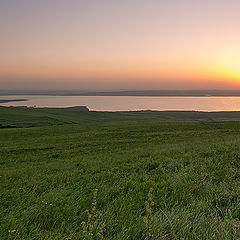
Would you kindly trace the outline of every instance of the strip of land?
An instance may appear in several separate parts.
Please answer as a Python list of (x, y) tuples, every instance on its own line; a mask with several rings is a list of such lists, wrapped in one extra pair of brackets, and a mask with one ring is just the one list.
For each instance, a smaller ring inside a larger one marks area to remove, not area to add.
[(28, 101), (28, 99), (11, 99), (13, 100), (0, 99), (0, 103), (4, 103), (15, 102), (24, 101)]
[(0, 90), (0, 96), (13, 95), (38, 95), (61, 96), (171, 96), (194, 97), (204, 97), (208, 96), (223, 97), (236, 97), (240, 96), (240, 90), (153, 90), (131, 91), (77, 91), (62, 91), (58, 91), (52, 90), (54, 91), (40, 90)]
[(87, 107), (83, 106), (66, 108), (44, 108), (22, 107), (6, 107), (0, 106), (0, 127), (24, 127), (43, 126), (52, 125), (75, 124), (87, 123), (106, 122), (136, 121), (156, 120), (160, 121), (177, 122), (207, 122), (236, 121), (240, 121), (240, 112), (224, 111), (226, 112), (209, 112), (187, 111), (129, 111), (105, 112), (89, 111)]

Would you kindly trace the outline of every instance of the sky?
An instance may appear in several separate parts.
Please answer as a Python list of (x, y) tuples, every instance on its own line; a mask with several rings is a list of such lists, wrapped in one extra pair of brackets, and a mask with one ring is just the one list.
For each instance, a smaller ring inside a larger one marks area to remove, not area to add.
[(40, 0), (0, 0), (0, 89), (83, 90), (110, 90), (199, 89), (240, 89), (240, 0), (234, 0)]

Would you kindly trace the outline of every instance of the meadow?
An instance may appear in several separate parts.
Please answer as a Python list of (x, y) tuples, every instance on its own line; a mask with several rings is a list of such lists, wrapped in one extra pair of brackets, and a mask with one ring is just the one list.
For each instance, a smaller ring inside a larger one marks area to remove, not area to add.
[[(0, 130), (0, 204), (0, 239), (72, 240), (85, 239), (127, 240), (186, 239), (238, 240), (240, 236), (240, 121), (214, 121), (208, 117), (199, 120), (199, 114), (188, 118), (186, 123), (182, 117), (171, 121), (166, 117), (162, 119), (149, 112), (141, 118), (135, 113), (94, 113), (64, 110), (7, 108), (0, 107), (0, 122), (3, 126)], [(148, 118), (152, 114), (152, 119)]]

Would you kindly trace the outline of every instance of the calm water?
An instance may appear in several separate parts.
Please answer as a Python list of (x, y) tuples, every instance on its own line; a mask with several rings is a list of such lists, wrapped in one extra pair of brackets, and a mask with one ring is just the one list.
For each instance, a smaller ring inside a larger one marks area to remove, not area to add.
[(0, 99), (29, 99), (29, 101), (23, 102), (16, 102), (4, 103), (0, 104), (0, 105), (5, 106), (27, 106), (48, 107), (63, 107), (78, 106), (82, 105), (87, 106), (90, 110), (107, 111), (132, 110), (187, 110), (210, 111), (229, 111), (233, 110), (235, 111), (240, 110), (240, 97), (149, 97), (127, 96), (0, 96)]

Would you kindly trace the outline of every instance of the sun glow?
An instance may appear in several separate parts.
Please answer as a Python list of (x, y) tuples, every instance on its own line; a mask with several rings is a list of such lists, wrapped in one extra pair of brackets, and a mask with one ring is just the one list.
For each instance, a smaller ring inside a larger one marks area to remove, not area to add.
[(216, 71), (217, 73), (218, 71), (219, 77), (235, 81), (240, 81), (240, 62), (234, 59), (228, 59), (227, 56), (223, 63), (222, 61), (218, 66)]
[[(143, 86), (149, 88), (214, 88), (240, 88), (240, 27), (239, 8), (240, 1), (185, 1), (185, 8), (182, 1), (158, 1), (107, 1), (83, 4), (82, 1), (61, 1), (63, 5), (56, 4), (58, 0), (43, 2), (37, 1), (32, 4), (22, 8), (22, 3), (0, 5), (0, 17), (4, 20), (0, 22), (1, 35), (0, 54), (0, 88), (22, 87), (26, 84), (35, 89), (37, 83), (40, 88), (49, 88), (49, 84), (55, 88), (84, 88), (111, 85), (111, 89), (131, 88)], [(28, 14), (24, 13), (28, 6), (30, 9)]]

